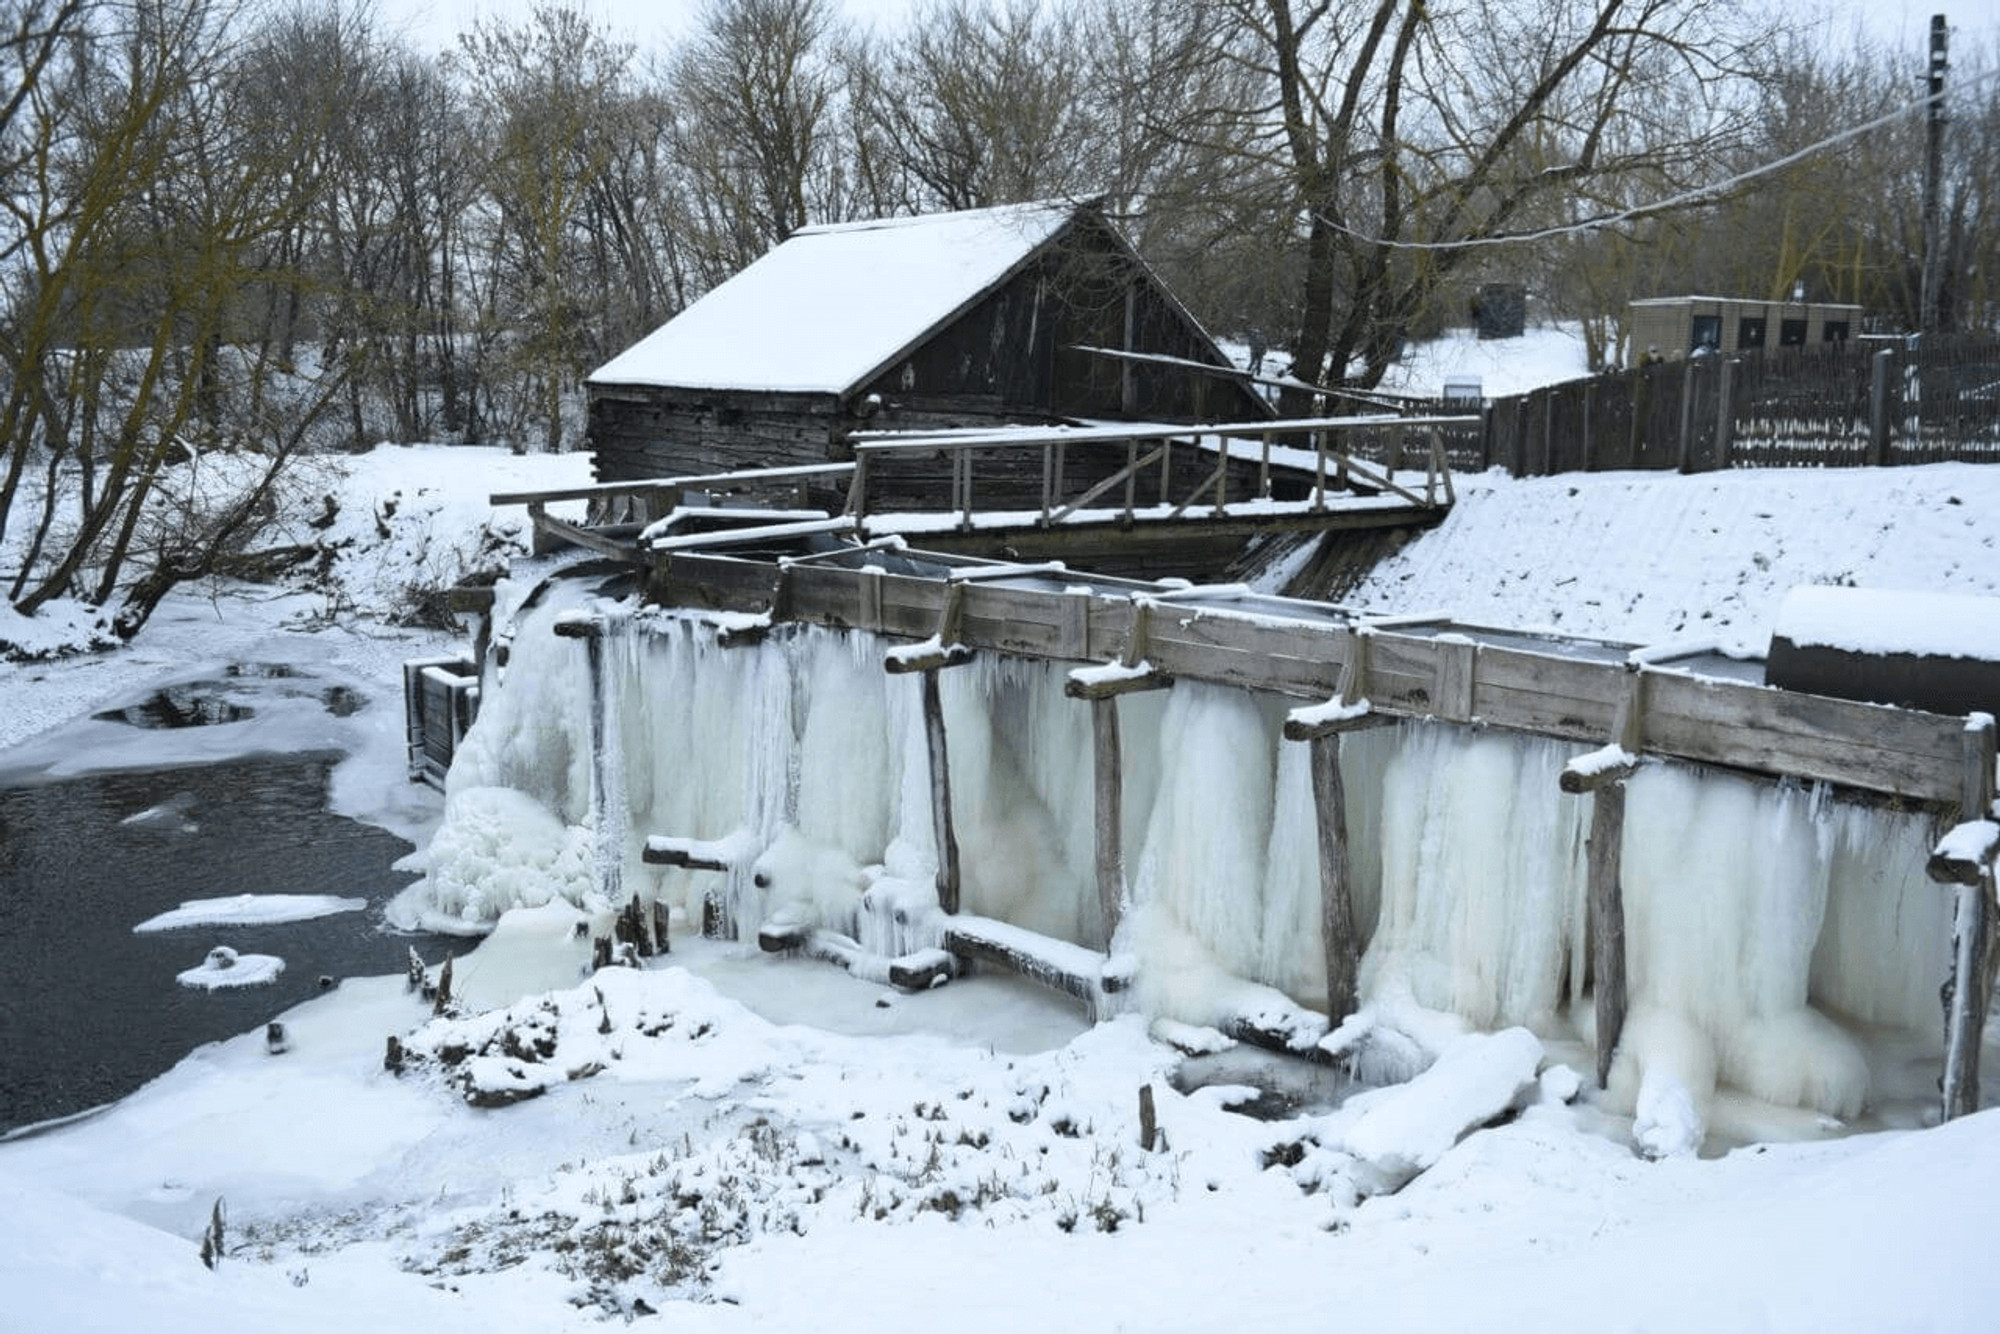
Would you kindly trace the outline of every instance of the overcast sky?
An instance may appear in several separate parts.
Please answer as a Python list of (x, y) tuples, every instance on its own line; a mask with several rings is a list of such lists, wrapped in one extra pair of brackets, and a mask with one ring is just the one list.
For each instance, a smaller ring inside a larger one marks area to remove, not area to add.
[[(1818, 16), (1808, 21), (1825, 27), (1831, 40), (1842, 46), (1851, 29), (1862, 28), (1883, 42), (1915, 51), (1923, 50), (1931, 14), (1944, 13), (1957, 32), (1957, 41), (1993, 46), (2000, 31), (2000, 0), (1802, 0), (1761, 0), (1785, 14)], [(376, 0), (386, 22), (403, 27), (420, 46), (439, 50), (455, 45), (456, 34), (486, 14), (512, 18), (526, 16), (537, 0)], [(658, 38), (678, 36), (692, 26), (704, 0), (562, 0), (646, 48), (656, 46)], [(839, 0), (840, 8), (856, 21), (890, 31), (900, 25), (921, 0)]]

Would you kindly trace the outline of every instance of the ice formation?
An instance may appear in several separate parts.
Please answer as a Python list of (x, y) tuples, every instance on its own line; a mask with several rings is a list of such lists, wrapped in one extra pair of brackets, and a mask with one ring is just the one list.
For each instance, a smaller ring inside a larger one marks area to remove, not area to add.
[[(1949, 907), (1921, 878), (1928, 828), (1922, 817), (1836, 802), (1822, 792), (1651, 764), (1630, 782), (1624, 857), (1631, 1012), (1608, 1097), (1662, 1153), (1697, 1145), (1718, 1085), (1778, 1104), (1849, 1118), (1870, 1103), (1869, 1034), (1890, 1029), (1935, 1046)], [(940, 676), (965, 911), (1137, 960), (1135, 1003), (1157, 1018), (1213, 1026), (1250, 988), (1324, 1006), (1315, 818), (1304, 747), (1280, 739), (1285, 702), (1201, 683), (1121, 698), (1127, 906), (1117, 942), (1106, 941), (1093, 878), (1091, 758), (1086, 707), (1063, 696), (1064, 665), (985, 656)], [(620, 892), (660, 898), (695, 923), (708, 905), (743, 939), (774, 918), (839, 933), (883, 957), (937, 947), (942, 928), (919, 680), (883, 672), (888, 641), (797, 624), (731, 644), (699, 616), (598, 602), (618, 773), (606, 791), (618, 808)], [(1561, 795), (1556, 778), (1577, 748), (1545, 740), (1413, 722), (1351, 735), (1342, 745), (1364, 1006), (1375, 1022), (1398, 1027), (1418, 1066), (1456, 1031), (1522, 1026), (1557, 1044), (1591, 1040), (1585, 862), (1591, 798)], [(553, 619), (587, 606), (585, 590), (559, 586), (514, 624), (509, 655), (450, 774), (446, 818), (401, 917), (488, 924), (509, 906), (562, 902), (605, 912), (591, 846), (590, 700), (582, 646), (552, 633)], [(638, 851), (649, 835), (747, 850), (723, 871), (645, 866)]]

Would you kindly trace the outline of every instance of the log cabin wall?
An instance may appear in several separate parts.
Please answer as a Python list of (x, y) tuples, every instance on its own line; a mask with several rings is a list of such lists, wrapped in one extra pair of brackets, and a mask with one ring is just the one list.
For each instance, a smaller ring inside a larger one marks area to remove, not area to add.
[[(1005, 424), (1050, 424), (1079, 418), (1178, 422), (1256, 420), (1270, 411), (1242, 382), (1175, 365), (1122, 361), (1078, 349), (1098, 346), (1223, 365), (1208, 337), (1107, 225), (1086, 214), (1002, 284), (915, 341), (907, 355), (841, 395), (604, 384), (590, 385), (588, 439), (601, 483), (851, 459), (848, 439), (855, 431), (909, 431)], [(949, 495), (950, 461), (906, 459), (881, 474), (870, 508), (939, 508)], [(1007, 466), (982, 463), (978, 503), (984, 509), (1033, 508), (1041, 502), (1041, 457), (1031, 451)], [(1124, 449), (1078, 447), (1066, 456), (1064, 479), (1073, 494), (1125, 464)], [(1184, 449), (1174, 461), (1167, 490), (1183, 495), (1214, 466)], [(1255, 464), (1232, 464), (1228, 493), (1241, 500), (1255, 493)], [(1151, 477), (1139, 495), (1149, 500), (1160, 488)], [(839, 503), (830, 491), (810, 497), (815, 504)]]

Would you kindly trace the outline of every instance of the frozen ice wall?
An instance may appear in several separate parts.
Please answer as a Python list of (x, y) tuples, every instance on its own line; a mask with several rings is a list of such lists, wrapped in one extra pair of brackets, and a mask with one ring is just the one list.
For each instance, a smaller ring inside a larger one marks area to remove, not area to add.
[[(1850, 1117), (1869, 1100), (1870, 1068), (1855, 1034), (1889, 1028), (1935, 1043), (1949, 904), (1921, 880), (1928, 829), (1923, 818), (1835, 802), (1811, 791), (1652, 765), (1630, 782), (1624, 855), (1632, 1013), (1611, 1095), (1627, 1108), (1645, 1101), (1646, 1086), (1684, 1098), (1698, 1122), (1718, 1084), (1773, 1101)], [(699, 617), (602, 605), (627, 817), (622, 885), (674, 904), (692, 925), (712, 895), (742, 938), (776, 916), (836, 930), (885, 955), (936, 944), (941, 925), (919, 679), (883, 671), (884, 640), (797, 625), (728, 648)], [(1554, 1039), (1590, 1040), (1585, 861), (1591, 799), (1561, 795), (1556, 778), (1574, 747), (1506, 734), (1413, 723), (1353, 734), (1342, 741), (1363, 997), (1385, 1016), (1411, 1003), (1483, 1029), (1522, 1023)], [(1124, 755), (1127, 912), (1116, 947), (1138, 958), (1138, 1002), (1151, 1012), (1212, 1024), (1247, 980), (1318, 1009), (1324, 999), (1316, 829), (1305, 747), (1280, 739), (1286, 702), (1219, 686), (1188, 683), (1118, 701)], [(1095, 892), (1090, 710), (1062, 693), (1067, 666), (985, 655), (940, 677), (965, 910), (1099, 949), (1107, 946)], [(591, 904), (589, 714), (582, 646), (553, 634), (554, 617), (586, 604), (583, 593), (561, 589), (518, 619), (504, 681), (494, 683), (450, 777), (450, 801), (425, 888), (435, 914), (472, 922), (554, 896)], [(637, 854), (650, 833), (713, 842), (739, 855), (728, 873), (648, 868)]]

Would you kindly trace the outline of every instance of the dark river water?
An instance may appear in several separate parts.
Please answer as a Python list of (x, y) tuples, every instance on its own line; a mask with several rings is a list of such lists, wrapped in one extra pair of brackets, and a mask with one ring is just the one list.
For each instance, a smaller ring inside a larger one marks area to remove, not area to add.
[[(100, 774), (0, 789), (0, 1131), (78, 1112), (132, 1092), (198, 1045), (250, 1030), (341, 978), (401, 972), (412, 943), (433, 962), (445, 952), (444, 942), (380, 931), (378, 907), (413, 878), (390, 868), (412, 848), (402, 839), (326, 811), (332, 753), (255, 757), (201, 766)], [(135, 935), (133, 926), (186, 900), (245, 894), (329, 894), (368, 900), (369, 910), (280, 925), (196, 927)], [(214, 946), (281, 957), (286, 969), (272, 984), (208, 991), (178, 985), (176, 974), (199, 965)], [(169, 803), (171, 814), (140, 824), (122, 824), (129, 816)]]

